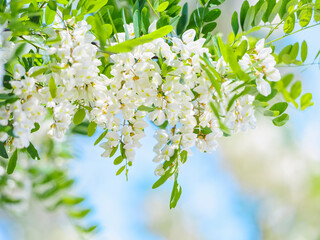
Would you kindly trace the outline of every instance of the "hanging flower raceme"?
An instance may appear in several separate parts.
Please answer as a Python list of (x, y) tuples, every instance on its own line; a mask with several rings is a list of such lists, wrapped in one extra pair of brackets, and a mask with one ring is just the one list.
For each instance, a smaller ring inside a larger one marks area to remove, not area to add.
[[(172, 35), (137, 46), (130, 52), (111, 54), (108, 74), (102, 74), (101, 54), (98, 47), (92, 42), (96, 39), (90, 32), (91, 27), (84, 20), (74, 24), (74, 19), (68, 19), (66, 28), (58, 24), (53, 25), (55, 35), (61, 41), (42, 48), (47, 50), (42, 53), (49, 61), (47, 67), (34, 66), (27, 70), (22, 64), (16, 64), (10, 82), (12, 89), (2, 88), (3, 92), (13, 94), (18, 98), (10, 105), (0, 107), (0, 117), (1, 125), (11, 125), (14, 134), (0, 133), (1, 140), (17, 149), (29, 148), (30, 136), (45, 119), (50, 122), (47, 132), (54, 139), (63, 139), (73, 123), (78, 124), (87, 119), (92, 126), (99, 126), (105, 130), (98, 142), (102, 141), (100, 145), (104, 150), (102, 157), (112, 157), (120, 146), (120, 155), (116, 160), (117, 165), (126, 159), (125, 165), (120, 168), (120, 172), (126, 169), (126, 175), (134, 160), (136, 148), (141, 146), (140, 140), (145, 136), (145, 129), (150, 121), (159, 127), (154, 136), (158, 142), (154, 147), (155, 156), (153, 161), (159, 163), (154, 173), (164, 178), (177, 177), (180, 165), (184, 163), (194, 146), (201, 152), (212, 152), (218, 147), (218, 139), (225, 135), (235, 134), (239, 131), (254, 128), (256, 123), (253, 104), (256, 93), (243, 95), (245, 81), (240, 80), (232, 73), (232, 69), (222, 56), (218, 58), (213, 56), (205, 46), (206, 39), (202, 38), (196, 39), (196, 31), (191, 29), (182, 34), (181, 39)], [(239, 63), (248, 76), (256, 82), (257, 90), (263, 95), (270, 95), (270, 84), (266, 81), (278, 81), (280, 77), (270, 48), (264, 48), (264, 43), (261, 39), (251, 53), (245, 53)], [(130, 40), (134, 38), (134, 29), (132, 24), (126, 26)], [(116, 37), (120, 43), (125, 41), (125, 33), (118, 33)], [(156, 30), (156, 21), (149, 26), (149, 34)], [(116, 41), (110, 45), (117, 45)]]
[[(148, 119), (158, 126), (164, 127), (154, 135), (159, 141), (154, 150), (156, 154), (154, 162), (169, 161), (175, 153), (185, 151), (190, 155), (193, 145), (201, 152), (209, 152), (216, 149), (218, 140), (223, 134), (221, 122), (233, 133), (255, 126), (255, 121), (253, 104), (254, 96), (250, 95), (240, 96), (231, 107), (227, 107), (231, 99), (243, 90), (240, 86), (242, 82), (224, 76), (232, 70), (222, 57), (214, 62), (208, 49), (204, 47), (205, 39), (195, 39), (196, 32), (192, 29), (188, 30), (182, 35), (182, 39), (170, 36), (167, 40), (161, 38), (136, 47), (132, 52), (111, 55), (112, 64), (109, 77), (100, 73), (101, 62), (98, 58), (98, 49), (92, 42), (95, 38), (89, 33), (90, 27), (84, 20), (66, 29), (55, 27), (62, 42), (51, 45), (47, 52), (52, 60), (50, 73), (42, 75), (41, 67), (33, 67), (27, 71), (20, 63), (15, 66), (11, 83), (13, 92), (20, 99), (8, 107), (2, 107), (1, 116), (4, 125), (11, 121), (15, 137), (2, 135), (2, 138), (12, 142), (15, 148), (28, 148), (30, 135), (36, 123), (40, 123), (48, 115), (52, 122), (48, 134), (56, 138), (63, 138), (76, 114), (80, 114), (104, 129), (108, 131), (101, 146), (105, 151), (102, 155), (109, 158), (120, 143), (124, 158), (133, 162), (135, 149), (141, 146), (139, 140), (145, 136), (144, 129), (148, 124)], [(277, 81), (280, 76), (278, 70), (274, 68), (275, 63), (270, 48), (264, 48), (264, 41), (260, 40), (252, 54), (245, 54), (240, 62), (241, 67), (255, 78), (258, 91), (264, 95), (270, 94), (270, 87), (266, 80)], [(207, 57), (217, 73), (222, 76), (219, 94), (211, 82), (202, 59), (203, 55)], [(218, 105), (222, 118), (218, 119), (211, 106), (212, 101)], [(126, 26), (132, 39), (134, 35), (132, 24)], [(118, 33), (117, 40), (124, 41), (124, 33)], [(149, 32), (155, 31), (155, 22), (149, 26)]]

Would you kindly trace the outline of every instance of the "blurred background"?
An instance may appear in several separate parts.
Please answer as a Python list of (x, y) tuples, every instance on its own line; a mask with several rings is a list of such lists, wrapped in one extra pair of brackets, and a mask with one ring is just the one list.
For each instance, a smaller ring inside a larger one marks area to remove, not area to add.
[[(211, 154), (200, 154), (197, 150), (180, 171), (179, 181), (182, 187), (182, 195), (177, 207), (169, 211), (169, 202), (172, 184), (170, 181), (158, 189), (152, 191), (151, 186), (157, 179), (152, 172), (157, 165), (151, 161), (154, 155), (152, 149), (155, 142), (152, 136), (155, 129), (151, 126), (146, 129), (147, 137), (142, 142), (143, 147), (137, 151), (135, 162), (129, 172), (129, 182), (123, 175), (115, 176), (117, 169), (113, 164), (113, 160), (100, 157), (102, 149), (92, 146), (99, 133), (91, 138), (79, 136), (73, 138), (73, 151), (77, 160), (71, 162), (70, 167), (72, 175), (76, 180), (76, 192), (85, 196), (87, 205), (93, 209), (87, 220), (99, 223), (98, 233), (90, 238), (96, 240), (206, 240), (256, 240), (263, 239), (316, 240), (320, 239), (320, 147), (320, 117), (318, 105), (320, 99), (319, 72), (318, 64), (310, 67), (281, 68), (282, 74), (293, 72), (296, 79), (302, 80), (304, 91), (313, 93), (315, 105), (302, 112), (291, 106), (290, 112), (290, 121), (282, 128), (274, 127), (269, 119), (258, 119), (258, 128), (220, 141), (219, 150)], [(15, 214), (0, 210), (0, 240), (76, 240), (81, 239), (66, 216), (62, 211), (48, 212), (34, 199), (23, 213)], [(280, 51), (285, 44), (307, 40), (310, 54), (306, 62), (312, 62), (319, 45), (320, 27), (309, 29), (279, 41), (275, 48)], [(231, 31), (230, 18), (234, 10), (239, 10), (242, 1), (227, 0), (222, 5), (222, 15), (217, 26), (221, 27), (216, 30), (226, 34)], [(191, 1), (189, 8), (190, 13), (195, 7)]]

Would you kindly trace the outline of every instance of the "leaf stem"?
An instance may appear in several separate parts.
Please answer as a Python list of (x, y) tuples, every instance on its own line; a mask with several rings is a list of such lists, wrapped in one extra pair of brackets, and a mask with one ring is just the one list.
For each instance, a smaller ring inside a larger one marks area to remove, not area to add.
[(158, 14), (154, 8), (153, 7), (150, 1), (151, 0), (147, 0), (147, 1), (151, 8), (158, 18), (160, 18)]
[(298, 30), (285, 35), (274, 40), (268, 42), (264, 45), (268, 45), (272, 43), (280, 40), (286, 37), (294, 34), (304, 30), (315, 26), (320, 25), (320, 23), (316, 23), (316, 24), (305, 27)]
[(319, 63), (311, 62), (313, 63), (309, 63), (298, 65), (277, 65), (277, 67), (303, 67), (307, 66), (320, 65), (320, 63)]
[(271, 29), (267, 36), (264, 38), (266, 39), (271, 36), (271, 35), (285, 20), (292, 14), (302, 9), (303, 7), (304, 9), (307, 5), (314, 6), (314, 4), (310, 3), (312, 4), (308, 4), (302, 5), (303, 6), (296, 8), (298, 9), (295, 9), (291, 12), (286, 15), (275, 27)]

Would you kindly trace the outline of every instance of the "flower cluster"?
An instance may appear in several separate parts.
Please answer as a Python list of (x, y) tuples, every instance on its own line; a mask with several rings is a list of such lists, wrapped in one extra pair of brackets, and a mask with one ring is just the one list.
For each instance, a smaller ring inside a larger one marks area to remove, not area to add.
[(280, 80), (281, 78), (279, 70), (275, 68), (276, 62), (273, 56), (271, 55), (272, 51), (271, 47), (264, 47), (265, 43), (265, 39), (262, 39), (257, 42), (254, 50), (252, 54), (245, 53), (243, 57), (239, 62), (242, 69), (252, 74), (256, 80), (257, 89), (262, 95), (267, 96), (271, 93), (271, 89), (270, 84), (266, 81), (273, 81), (275, 82)]
[[(155, 155), (154, 162), (169, 161), (176, 152), (187, 151), (190, 155), (193, 145), (202, 152), (214, 151), (217, 146), (217, 139), (223, 135), (219, 122), (210, 105), (210, 101), (215, 101), (225, 116), (222, 120), (230, 129), (231, 133), (235, 133), (242, 129), (255, 126), (253, 103), (254, 96), (247, 95), (237, 99), (233, 107), (228, 111), (226, 109), (231, 98), (244, 88), (234, 89), (242, 83), (224, 78), (221, 89), (222, 97), (219, 97), (202, 66), (201, 57), (205, 54), (211, 58), (208, 49), (204, 47), (205, 39), (201, 38), (195, 41), (195, 31), (191, 29), (182, 34), (182, 39), (173, 36), (167, 40), (161, 39), (136, 47), (133, 52), (117, 54), (110, 56), (114, 63), (110, 70), (113, 76), (109, 81), (110, 97), (102, 102), (93, 109), (90, 114), (95, 121), (99, 124), (105, 123), (110, 130), (105, 137), (109, 140), (101, 145), (105, 150), (102, 156), (109, 156), (112, 151), (119, 143), (123, 144), (128, 158), (127, 149), (130, 149), (130, 161), (133, 149), (140, 146), (138, 140), (144, 136), (143, 130), (147, 125), (145, 114), (157, 126), (169, 125), (163, 129), (156, 130), (155, 137), (158, 142), (154, 148)], [(230, 69), (221, 57), (217, 62), (211, 61), (211, 63), (222, 77)], [(131, 37), (133, 34), (133, 28), (130, 24), (127, 28)], [(156, 172), (163, 174), (162, 163), (157, 168)], [(149, 32), (155, 31), (155, 23), (149, 27)], [(120, 114), (124, 122), (120, 131), (121, 120), (116, 116)], [(119, 39), (124, 40), (123, 33), (119, 33)], [(216, 95), (216, 99), (211, 98)]]
[[(55, 24), (56, 32), (61, 41), (47, 48), (46, 53), (51, 60), (47, 67), (39, 66), (33, 67), (27, 71), (20, 63), (15, 65), (11, 83), (13, 92), (19, 99), (11, 105), (0, 107), (0, 125), (13, 125), (14, 138), (1, 131), (1, 141), (11, 142), (15, 148), (28, 147), (32, 130), (48, 116), (51, 122), (48, 134), (60, 140), (69, 128), (76, 113), (80, 110), (85, 111), (87, 119), (108, 131), (101, 146), (105, 150), (102, 156), (109, 157), (120, 144), (123, 157), (130, 161), (134, 161), (134, 150), (142, 145), (138, 141), (145, 136), (144, 130), (148, 125), (148, 119), (160, 128), (154, 135), (158, 142), (154, 148), (156, 162), (167, 162), (174, 157), (179, 165), (183, 160), (179, 154), (184, 151), (188, 155), (194, 145), (200, 152), (208, 152), (216, 149), (218, 140), (223, 134), (222, 125), (227, 126), (231, 134), (255, 126), (255, 120), (253, 102), (254, 96), (248, 94), (238, 98), (229, 106), (232, 98), (245, 88), (240, 86), (244, 82), (230, 78), (226, 74), (232, 71), (222, 56), (215, 62), (204, 44), (206, 40), (202, 38), (195, 40), (196, 32), (192, 29), (188, 30), (182, 35), (182, 39), (175, 37), (161, 38), (136, 47), (132, 52), (111, 55), (112, 64), (109, 77), (101, 73), (98, 48), (92, 42), (96, 38), (89, 32), (90, 26), (84, 21), (74, 24), (72, 19), (67, 22), (68, 28)], [(264, 48), (264, 41), (259, 41), (253, 53), (244, 55), (240, 63), (241, 67), (256, 79), (258, 91), (264, 95), (270, 94), (270, 87), (266, 80), (273, 81), (279, 80), (279, 72), (274, 67), (275, 63), (270, 48)], [(206, 70), (209, 66), (214, 68), (221, 77), (221, 90), (214, 87)], [(133, 24), (127, 26), (130, 39), (134, 37)], [(156, 173), (160, 175), (165, 173), (162, 163), (157, 167)], [(121, 42), (125, 40), (125, 33), (118, 33), (117, 39)], [(219, 110), (219, 118), (215, 113), (211, 105), (212, 101)], [(156, 30), (156, 22), (149, 26), (149, 32)], [(209, 62), (204, 63), (203, 56), (207, 57)]]
[[(13, 78), (10, 82), (15, 95), (20, 99), (8, 107), (1, 107), (0, 114), (1, 125), (7, 125), (11, 123), (13, 127), (13, 132), (16, 137), (7, 139), (17, 148), (21, 148), (28, 147), (31, 133), (35, 127), (35, 123), (41, 123), (44, 119), (48, 111), (51, 115), (52, 123), (48, 133), (55, 138), (62, 138), (69, 127), (77, 107), (84, 106), (89, 106), (92, 101), (106, 92), (106, 82), (103, 75), (99, 73), (98, 66), (102, 64), (96, 57), (97, 47), (90, 43), (95, 38), (87, 31), (91, 28), (84, 20), (75, 25), (73, 31), (65, 30), (61, 30), (58, 32), (61, 42), (50, 47), (47, 51), (49, 55), (54, 56), (53, 61), (47, 69), (41, 66), (32, 67), (27, 73), (21, 64), (16, 64), (12, 74)], [(3, 142), (8, 137), (6, 133), (1, 133)], [(43, 72), (50, 72), (47, 74), (38, 74)], [(3, 92), (7, 91), (3, 87)]]

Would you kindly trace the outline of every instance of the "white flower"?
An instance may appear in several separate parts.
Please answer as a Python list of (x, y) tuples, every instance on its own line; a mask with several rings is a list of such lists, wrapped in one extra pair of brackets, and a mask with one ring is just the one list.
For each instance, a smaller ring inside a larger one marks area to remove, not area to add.
[(119, 143), (119, 139), (120, 137), (118, 133), (113, 131), (110, 131), (106, 134), (105, 138), (108, 139), (108, 143), (110, 147), (116, 147)]
[(125, 144), (124, 147), (125, 150), (125, 154), (127, 158), (129, 161), (133, 161), (134, 159), (135, 153), (134, 151), (135, 145), (131, 144)]
[(197, 139), (197, 135), (194, 133), (190, 133), (186, 134), (183, 134), (182, 136), (181, 145), (182, 147), (187, 149), (190, 148), (195, 145), (196, 139)]
[(21, 79), (22, 76), (25, 75), (25, 68), (20, 64), (15, 64), (13, 74), (13, 78), (16, 79)]
[(257, 88), (260, 93), (265, 96), (268, 96), (271, 92), (271, 88), (270, 84), (261, 77), (258, 77), (256, 80)]
[(162, 125), (165, 121), (165, 115), (163, 111), (159, 109), (158, 109), (156, 110), (155, 110), (149, 114), (149, 119), (155, 123), (157, 125)]
[(187, 31), (183, 33), (182, 38), (183, 42), (185, 43), (189, 43), (193, 41), (195, 37), (196, 33), (197, 32), (193, 29), (191, 29), (187, 30)]
[(156, 168), (154, 172), (155, 175), (157, 176), (161, 176), (165, 174), (165, 170), (163, 168), (163, 164), (159, 164)]
[(162, 129), (160, 129), (156, 131), (154, 136), (158, 141), (160, 143), (166, 143), (169, 139), (169, 135), (167, 131)]
[(170, 157), (174, 154), (174, 150), (175, 150), (173, 146), (171, 145), (165, 145), (165, 146), (162, 150), (162, 152), (161, 150), (162, 155), (169, 157)]

